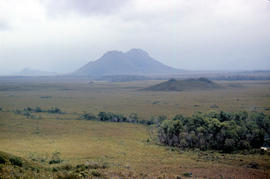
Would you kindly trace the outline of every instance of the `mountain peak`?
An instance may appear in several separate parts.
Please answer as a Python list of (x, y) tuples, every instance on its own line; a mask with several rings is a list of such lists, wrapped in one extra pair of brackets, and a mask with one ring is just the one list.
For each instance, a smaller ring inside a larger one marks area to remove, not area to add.
[(121, 51), (113, 50), (111, 51), (109, 51), (104, 54), (103, 57), (106, 56), (117, 56), (125, 54)]
[(144, 56), (149, 56), (149, 54), (145, 51), (141, 49), (138, 48), (134, 48), (130, 50), (125, 53), (129, 55)]
[(134, 48), (130, 50), (125, 53), (116, 50), (107, 52), (100, 58), (96, 61), (90, 62), (73, 73), (74, 75), (85, 76), (102, 76), (123, 75), (150, 75), (171, 74), (175, 74), (181, 72), (181, 70), (176, 69), (163, 64), (156, 60), (151, 57), (148, 53), (141, 49)]

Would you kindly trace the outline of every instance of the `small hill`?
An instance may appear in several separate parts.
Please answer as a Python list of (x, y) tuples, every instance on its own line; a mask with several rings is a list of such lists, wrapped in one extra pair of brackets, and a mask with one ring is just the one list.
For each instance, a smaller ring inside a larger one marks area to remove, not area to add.
[[(37, 170), (39, 170), (43, 168), (39, 165), (31, 161), (29, 161), (21, 157), (20, 157), (10, 154), (0, 151), (0, 165), (4, 165), (13, 167), (18, 168), (19, 166), (21, 170), (26, 170), (31, 169), (32, 171)], [(0, 170), (0, 174), (1, 176), (1, 172)]]
[(153, 58), (146, 52), (140, 49), (132, 49), (127, 52), (115, 51), (110, 51), (106, 53), (100, 58), (96, 61), (90, 62), (74, 72), (70, 75), (81, 76), (101, 76), (122, 75), (147, 75), (170, 74), (176, 74), (183, 71), (182, 70), (176, 69), (163, 64)]
[(205, 78), (200, 78), (198, 79), (189, 79), (181, 80), (171, 79), (165, 82), (163, 82), (159, 84), (151, 86), (145, 89), (145, 90), (158, 91), (180, 91), (199, 90), (203, 90), (218, 89), (223, 87), (218, 84)]

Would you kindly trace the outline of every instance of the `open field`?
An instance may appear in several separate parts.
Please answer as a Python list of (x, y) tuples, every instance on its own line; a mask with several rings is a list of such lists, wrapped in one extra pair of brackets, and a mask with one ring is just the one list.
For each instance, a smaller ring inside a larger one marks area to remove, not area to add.
[(254, 110), (263, 112), (270, 115), (270, 81), (256, 81), (218, 82), (227, 87), (222, 89), (196, 91), (188, 92), (163, 92), (141, 91), (140, 89), (159, 83), (161, 81), (145, 81), (116, 83), (102, 82), (97, 82), (89, 84), (85, 81), (80, 83), (78, 82), (73, 83), (63, 82), (54, 83), (46, 82), (41, 83), (35, 82), (28, 82), (24, 83), (18, 82), (0, 82), (0, 107), (11, 110), (20, 109), (28, 106), (33, 107), (39, 106), (42, 108), (48, 108), (52, 106), (57, 106), (66, 112), (73, 113), (75, 112), (80, 113), (84, 111), (96, 113), (103, 111), (109, 111), (118, 113), (129, 114), (135, 111), (142, 118), (146, 119), (159, 114), (171, 116), (180, 113), (186, 115), (190, 115), (196, 111), (200, 111), (204, 112), (213, 109), (218, 111), (223, 110), (229, 112), (243, 110), (250, 111)]
[[(216, 82), (227, 87), (226, 88), (207, 91), (177, 92), (161, 92), (141, 91), (141, 89), (160, 81), (148, 81), (117, 83), (100, 82), (88, 83), (83, 81), (74, 83), (68, 82), (19, 82), (1, 81), (0, 86), (0, 125), (0, 151), (7, 152), (24, 158), (30, 161), (34, 161), (42, 166), (51, 168), (55, 166), (69, 164), (73, 166), (89, 162), (105, 163), (110, 167), (99, 171), (106, 178), (174, 178), (178, 176), (185, 178), (184, 173), (191, 172), (193, 177), (198, 178), (270, 178), (270, 155), (250, 154), (225, 154), (209, 151), (205, 152), (193, 151), (180, 151), (167, 147), (158, 145), (149, 140), (148, 127), (143, 125), (123, 123), (117, 123), (77, 120), (84, 111), (96, 113), (103, 111), (108, 111), (127, 115), (133, 112), (137, 113), (140, 119), (148, 119), (156, 115), (166, 115), (170, 117), (179, 114), (190, 115), (196, 111), (223, 110), (228, 112), (245, 110), (250, 111), (261, 111), (270, 115), (270, 81)], [(21, 110), (28, 106), (33, 107), (39, 106), (43, 109), (48, 109), (53, 106), (60, 108), (66, 114), (33, 113), (33, 117), (28, 118), (20, 114), (13, 113), (17, 109)], [(54, 152), (59, 152), (63, 163), (50, 165), (48, 164)], [(56, 174), (44, 171), (44, 178), (56, 177)], [(249, 167), (252, 162), (258, 163), (258, 167), (253, 168)]]

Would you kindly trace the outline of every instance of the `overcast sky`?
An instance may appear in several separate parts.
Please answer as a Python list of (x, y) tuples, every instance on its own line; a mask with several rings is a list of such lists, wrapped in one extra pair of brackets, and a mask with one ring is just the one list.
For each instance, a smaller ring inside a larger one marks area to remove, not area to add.
[(0, 75), (16, 73), (26, 67), (47, 71), (53, 71), (62, 73), (71, 72), (90, 61), (94, 61), (107, 51), (112, 50), (126, 51), (132, 48), (140, 48), (146, 50), (151, 56), (165, 64), (181, 69), (200, 70), (270, 70), (270, 0), (264, 0), (0, 0)]

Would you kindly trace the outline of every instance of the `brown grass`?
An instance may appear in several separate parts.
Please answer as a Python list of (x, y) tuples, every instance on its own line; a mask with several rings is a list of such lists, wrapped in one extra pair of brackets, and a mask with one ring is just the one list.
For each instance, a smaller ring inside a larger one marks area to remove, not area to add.
[[(240, 82), (244, 88), (228, 88), (220, 90), (196, 92), (147, 92), (137, 90), (157, 82), (108, 83), (86, 84), (59, 84), (55, 86), (51, 84), (42, 85), (34, 83), (28, 84), (22, 89), (18, 83), (17, 88), (8, 84), (0, 86), (0, 106), (4, 111), (0, 112), (0, 151), (4, 151), (30, 160), (35, 158), (42, 166), (51, 167), (48, 163), (53, 153), (58, 151), (65, 164), (78, 165), (87, 161), (103, 163), (107, 163), (111, 167), (101, 172), (109, 178), (162, 178), (175, 178), (180, 175), (184, 179), (183, 173), (192, 172), (194, 178), (270, 178), (270, 156), (255, 154), (251, 155), (229, 154), (223, 156), (219, 153), (209, 153), (209, 158), (200, 158), (197, 152), (188, 151), (184, 152), (173, 151), (169, 148), (151, 143), (147, 143), (148, 136), (147, 127), (140, 125), (121, 123), (106, 123), (91, 121), (75, 120), (81, 112), (86, 111), (90, 112), (109, 111), (126, 114), (137, 112), (139, 116), (147, 119), (154, 115), (165, 114), (170, 116), (180, 113), (188, 115), (195, 111), (209, 111), (212, 104), (220, 107), (214, 110), (234, 111), (245, 110), (257, 110), (269, 113), (265, 108), (270, 107), (270, 82)], [(42, 118), (28, 119), (21, 115), (14, 114), (11, 110), (22, 109), (27, 106), (34, 107), (48, 108), (52, 106), (56, 106), (69, 113), (56, 115), (44, 113), (33, 114)], [(250, 162), (257, 162), (261, 168), (257, 169), (246, 168)], [(53, 96), (50, 98), (40, 98), (40, 96)], [(218, 156), (219, 160), (212, 160), (214, 156)], [(154, 100), (159, 103), (153, 104)]]

